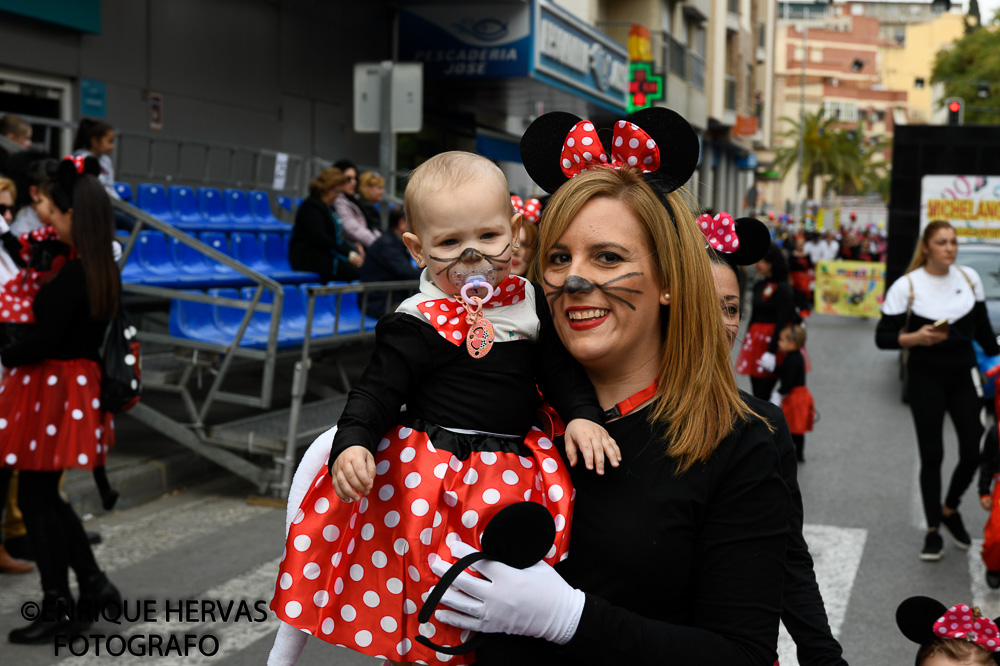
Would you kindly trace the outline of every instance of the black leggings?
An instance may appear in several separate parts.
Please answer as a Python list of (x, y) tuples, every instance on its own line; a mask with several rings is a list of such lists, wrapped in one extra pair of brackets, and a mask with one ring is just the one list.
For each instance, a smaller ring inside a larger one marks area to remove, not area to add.
[(983, 434), (985, 415), (982, 397), (977, 389), (978, 377), (974, 380), (972, 375), (978, 371), (971, 367), (931, 367), (911, 363), (908, 368), (909, 377), (908, 396), (915, 426), (921, 463), (920, 482), (926, 520), (929, 528), (938, 528), (941, 515), (941, 468), (943, 460), (943, 425), (945, 410), (950, 414), (958, 436), (959, 460), (953, 472), (944, 504), (950, 508), (957, 509), (962, 495), (970, 485), (978, 466)]

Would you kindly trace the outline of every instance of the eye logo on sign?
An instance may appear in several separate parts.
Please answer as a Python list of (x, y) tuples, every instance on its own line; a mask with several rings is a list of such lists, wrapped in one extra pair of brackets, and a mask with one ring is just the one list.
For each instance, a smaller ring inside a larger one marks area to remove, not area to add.
[(485, 42), (493, 42), (498, 41), (504, 38), (508, 35), (508, 27), (506, 23), (494, 18), (488, 18), (477, 20), (466, 18), (462, 22), (455, 24), (455, 28), (470, 35), (476, 39)]

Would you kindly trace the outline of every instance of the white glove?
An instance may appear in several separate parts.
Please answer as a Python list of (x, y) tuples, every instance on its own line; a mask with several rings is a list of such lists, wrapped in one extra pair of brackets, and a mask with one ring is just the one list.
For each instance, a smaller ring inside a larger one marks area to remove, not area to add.
[(776, 365), (776, 356), (769, 352), (765, 352), (760, 358), (757, 363), (758, 369), (767, 372), (774, 372)]
[(4, 218), (0, 215), (0, 235), (7, 233), (10, 229), (9, 225)]
[(769, 400), (771, 403), (779, 407), (781, 407), (783, 399), (783, 396), (775, 389), (772, 393)]
[(291, 666), (296, 663), (308, 638), (307, 634), (284, 622), (281, 622), (273, 645), (267, 661), (267, 666)]
[[(575, 634), (585, 603), (585, 594), (566, 583), (552, 567), (543, 561), (523, 570), (514, 568), (496, 561), (483, 560), (471, 566), (487, 579), (474, 577), (467, 571), (462, 572), (443, 596), (441, 603), (456, 610), (437, 610), (434, 615), (440, 621), (462, 629), (486, 633), (502, 633), (541, 638), (560, 645), (566, 644)], [(459, 558), (477, 552), (473, 547), (456, 540), (451, 546), (452, 556)], [(446, 573), (450, 564), (438, 558), (430, 567), (439, 577)]]

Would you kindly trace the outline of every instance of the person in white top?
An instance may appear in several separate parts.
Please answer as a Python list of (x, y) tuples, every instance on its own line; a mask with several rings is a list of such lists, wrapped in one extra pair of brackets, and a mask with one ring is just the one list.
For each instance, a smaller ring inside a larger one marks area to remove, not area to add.
[(822, 238), (816, 239), (807, 250), (814, 264), (820, 261), (826, 261), (836, 259), (840, 246), (832, 231), (826, 231)]
[[(959, 547), (968, 549), (972, 542), (957, 510), (962, 495), (969, 486), (977, 469), (985, 419), (982, 390), (972, 340), (978, 341), (988, 355), (1000, 355), (1000, 350), (989, 322), (983, 285), (977, 272), (969, 267), (955, 265), (958, 246), (955, 231), (948, 222), (940, 220), (930, 223), (925, 229), (907, 273), (892, 284), (886, 295), (876, 333), (876, 345), (883, 349), (903, 349), (906, 370), (907, 392), (915, 426), (921, 463), (920, 482), (928, 531), (920, 558), (927, 561), (940, 560), (943, 554), (943, 542), (937, 528), (943, 523)], [(943, 420), (946, 411), (950, 414), (958, 435), (959, 457), (943, 505), (941, 501), (941, 467), (943, 459)]]

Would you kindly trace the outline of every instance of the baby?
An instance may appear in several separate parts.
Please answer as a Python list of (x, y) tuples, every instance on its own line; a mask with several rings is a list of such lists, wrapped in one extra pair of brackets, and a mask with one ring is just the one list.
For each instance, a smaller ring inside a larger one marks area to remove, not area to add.
[[(360, 381), (351, 392), (333, 440), (328, 467), (315, 476), (290, 527), (272, 608), (285, 623), (331, 642), (374, 656), (430, 663), (468, 664), (473, 655), (446, 656), (415, 641), (418, 633), (449, 648), (465, 642), (459, 630), (434, 620), (420, 625), (415, 612), (437, 578), (429, 566), (439, 558), (451, 561), (449, 544), (458, 539), (479, 549), (483, 528), (501, 507), (526, 500), (541, 503), (551, 512), (558, 532), (546, 559), (552, 564), (565, 557), (574, 495), (568, 473), (551, 441), (534, 426), (541, 393), (565, 422), (566, 457), (573, 465), (581, 454), (587, 467), (602, 474), (605, 457), (616, 467), (621, 455), (603, 427), (603, 413), (585, 373), (560, 344), (540, 289), (509, 271), (522, 216), (513, 212), (503, 172), (483, 157), (458, 151), (439, 154), (414, 171), (406, 191), (407, 248), (421, 267), (420, 292), (378, 323), (374, 355)], [(282, 627), (268, 663), (294, 663), (305, 635)]]
[(1000, 650), (1000, 635), (995, 621), (982, 616), (978, 608), (963, 603), (947, 608), (936, 600), (926, 597), (911, 597), (901, 603), (896, 612), (896, 623), (906, 637), (920, 645), (915, 661), (916, 666), (995, 666), (998, 662), (996, 658)]

